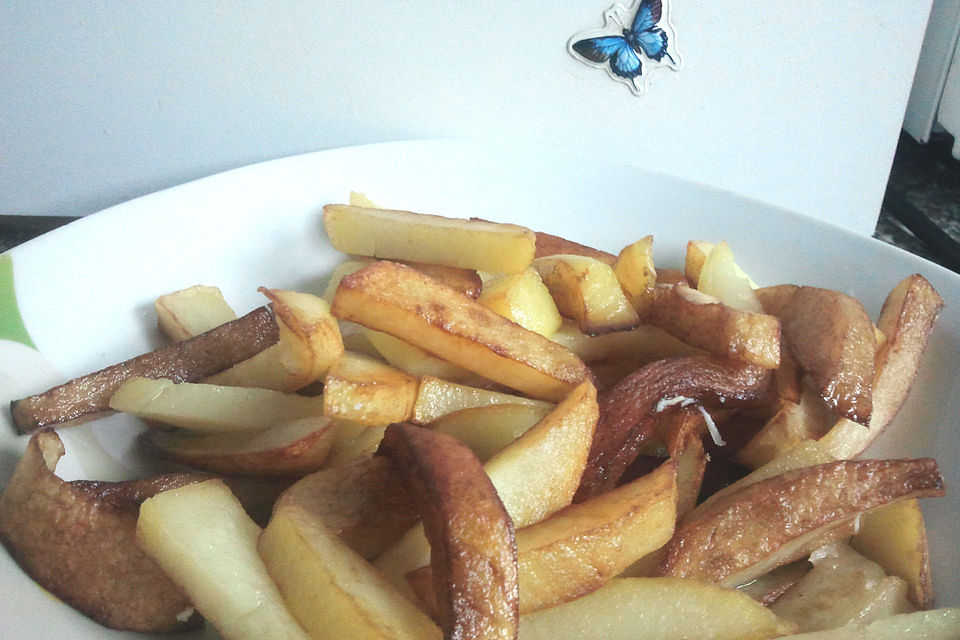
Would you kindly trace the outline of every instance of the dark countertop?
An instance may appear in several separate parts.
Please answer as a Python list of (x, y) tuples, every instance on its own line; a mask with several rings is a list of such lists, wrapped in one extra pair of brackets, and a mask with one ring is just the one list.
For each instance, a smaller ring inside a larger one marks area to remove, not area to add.
[[(953, 159), (950, 153), (954, 139), (947, 135), (937, 135), (926, 145), (920, 145), (907, 135), (902, 133), (892, 168), (888, 185), (874, 237), (960, 272), (960, 203), (960, 161)], [(0, 253), (74, 219), (66, 217), (0, 216)]]

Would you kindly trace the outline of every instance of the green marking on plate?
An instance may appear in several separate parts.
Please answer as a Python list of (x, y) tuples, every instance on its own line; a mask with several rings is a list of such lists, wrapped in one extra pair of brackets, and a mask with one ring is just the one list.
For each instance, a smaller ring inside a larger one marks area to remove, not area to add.
[(11, 340), (35, 349), (35, 345), (31, 339), (23, 323), (17, 303), (14, 286), (13, 265), (11, 255), (0, 255), (0, 339)]

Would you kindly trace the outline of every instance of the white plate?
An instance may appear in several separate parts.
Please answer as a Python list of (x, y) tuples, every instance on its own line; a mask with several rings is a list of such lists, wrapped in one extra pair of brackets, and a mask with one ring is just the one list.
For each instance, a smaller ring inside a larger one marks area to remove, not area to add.
[[(10, 251), (20, 312), (39, 354), (12, 342), (0, 342), (0, 401), (41, 391), (50, 385), (152, 349), (159, 344), (151, 303), (158, 295), (197, 283), (216, 284), (239, 312), (264, 303), (255, 289), (262, 284), (318, 292), (340, 257), (325, 240), (319, 210), (324, 203), (346, 201), (350, 190), (362, 191), (383, 205), (419, 211), (520, 223), (614, 252), (648, 233), (654, 234), (657, 265), (681, 266), (687, 239), (728, 239), (744, 269), (761, 285), (788, 282), (841, 289), (861, 299), (875, 317), (889, 290), (907, 274), (924, 273), (947, 301), (910, 400), (873, 452), (888, 457), (936, 456), (951, 495), (924, 503), (933, 551), (935, 583), (940, 606), (960, 604), (960, 556), (953, 545), (960, 511), (960, 446), (956, 426), (960, 413), (960, 277), (896, 248), (733, 194), (630, 167), (545, 148), (458, 141), (429, 141), (370, 145), (297, 156), (235, 170), (134, 200), (78, 221)], [(20, 638), (91, 638), (140, 636), (107, 631), (45, 594), (5, 554), (0, 557), (0, 619), (5, 630)], [(144, 469), (131, 444), (138, 425), (121, 415), (63, 431), (68, 453), (57, 473), (68, 478), (121, 479)], [(6, 410), (0, 418), (0, 483), (5, 483), (27, 439), (14, 437)]]

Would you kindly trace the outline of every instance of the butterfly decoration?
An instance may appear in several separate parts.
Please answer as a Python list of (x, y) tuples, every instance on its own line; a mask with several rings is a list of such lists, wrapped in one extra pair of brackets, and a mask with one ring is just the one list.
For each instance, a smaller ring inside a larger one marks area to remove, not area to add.
[(676, 70), (680, 69), (680, 58), (675, 46), (675, 33), (669, 19), (669, 10), (665, 11), (663, 4), (669, 0), (638, 0), (628, 9), (617, 3), (604, 12), (604, 27), (600, 30), (578, 33), (568, 41), (568, 50), (572, 56), (594, 67), (606, 69), (611, 77), (627, 84), (635, 94), (640, 95), (646, 90), (646, 71), (663, 66)]

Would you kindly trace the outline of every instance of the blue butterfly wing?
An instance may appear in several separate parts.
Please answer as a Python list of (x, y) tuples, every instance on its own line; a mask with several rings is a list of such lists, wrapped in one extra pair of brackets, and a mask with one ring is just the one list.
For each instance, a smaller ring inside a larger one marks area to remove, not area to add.
[(613, 73), (621, 78), (632, 79), (642, 74), (642, 68), (640, 59), (630, 46), (624, 43), (624, 46), (616, 51), (610, 61), (610, 67)]
[(631, 29), (634, 33), (639, 34), (653, 28), (660, 20), (662, 16), (662, 0), (642, 0), (635, 15)]
[(625, 40), (622, 36), (607, 36), (603, 37), (589, 38), (575, 42), (572, 47), (575, 52), (587, 60), (597, 63), (606, 62), (610, 57), (615, 55), (624, 47), (629, 48)]
[(641, 48), (646, 56), (654, 60), (659, 61), (667, 54), (668, 39), (666, 33), (658, 27), (653, 28), (636, 34), (636, 39)]

